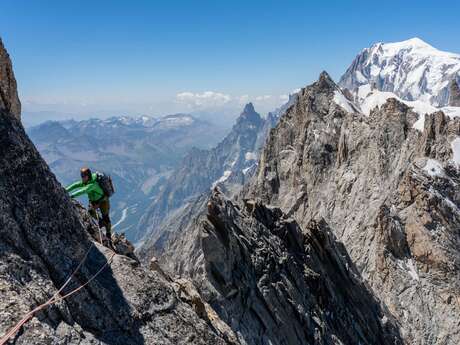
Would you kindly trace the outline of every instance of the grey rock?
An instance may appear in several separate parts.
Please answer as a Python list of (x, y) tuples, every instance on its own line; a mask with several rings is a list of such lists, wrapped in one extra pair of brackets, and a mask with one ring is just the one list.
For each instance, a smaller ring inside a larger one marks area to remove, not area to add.
[(214, 191), (199, 219), (177, 238), (160, 261), (169, 270), (192, 280), (203, 298), (234, 331), (242, 344), (397, 344), (401, 342), (396, 324), (362, 282), (343, 245), (338, 243), (324, 220), (312, 221), (302, 231), (295, 221), (287, 216), (278, 208), (269, 208), (255, 201), (247, 200), (244, 205), (239, 206), (225, 197), (218, 191)]
[(1, 38), (0, 41), (0, 110), (3, 110), (5, 114), (11, 114), (20, 120), (21, 108), (21, 104), (18, 97), (16, 82), (13, 71), (11, 60), (8, 53), (4, 47)]
[[(78, 211), (80, 217), (84, 225), (85, 229), (91, 236), (94, 241), (100, 244), (105, 246), (109, 246), (109, 240), (106, 236), (104, 227), (101, 229), (96, 221), (78, 201), (72, 200), (74, 205)], [(133, 244), (127, 239), (124, 233), (112, 233), (111, 242), (112, 240), (112, 248), (117, 254), (129, 257), (137, 261), (139, 261), (137, 257), (134, 253), (135, 249)]]
[[(459, 83), (457, 80), (453, 79), (452, 80), (450, 84), (449, 101), (449, 106), (458, 107), (460, 107), (460, 88)], [(459, 79), (460, 81), (460, 76)]]

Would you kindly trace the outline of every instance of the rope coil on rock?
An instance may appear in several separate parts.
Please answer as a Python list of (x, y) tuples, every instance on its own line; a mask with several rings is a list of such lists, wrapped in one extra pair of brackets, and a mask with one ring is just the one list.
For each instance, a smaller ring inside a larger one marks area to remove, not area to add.
[(96, 246), (92, 243), (90, 247), (86, 253), (84, 257), (77, 267), (72, 273), (61, 287), (49, 300), (42, 304), (38, 306), (29, 312), (13, 327), (0, 339), (0, 345), (6, 344), (12, 336), (16, 334), (24, 324), (28, 322), (37, 312), (47, 307), (65, 299), (76, 293), (82, 289), (94, 280), (107, 266), (111, 264), (113, 258), (116, 254), (113, 250), (110, 256), (102, 267), (92, 276), (83, 284), (74, 289), (68, 293), (62, 296), (59, 295), (63, 290), (69, 283), (82, 266), (86, 260), (92, 248)]

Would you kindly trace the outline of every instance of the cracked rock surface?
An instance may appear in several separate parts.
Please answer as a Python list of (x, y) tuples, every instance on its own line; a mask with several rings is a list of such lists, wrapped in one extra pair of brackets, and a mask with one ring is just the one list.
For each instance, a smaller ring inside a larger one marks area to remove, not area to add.
[(293, 218), (287, 217), (279, 208), (270, 208), (249, 199), (242, 208), (215, 190), (207, 205), (207, 209), (199, 218), (196, 225), (191, 225), (168, 251), (172, 257), (163, 257), (162, 262), (168, 269), (192, 280), (205, 300), (213, 307), (216, 313), (237, 333), (241, 344), (400, 344), (400, 335), (396, 324), (362, 282), (343, 245), (337, 242), (324, 219), (312, 220), (303, 232)]

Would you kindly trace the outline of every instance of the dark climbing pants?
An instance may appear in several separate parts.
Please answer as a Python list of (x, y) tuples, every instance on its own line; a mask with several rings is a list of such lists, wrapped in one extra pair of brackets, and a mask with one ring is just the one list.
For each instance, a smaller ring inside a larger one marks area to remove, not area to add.
[(110, 208), (110, 203), (108, 198), (104, 197), (103, 199), (97, 202), (91, 202), (90, 205), (89, 212), (94, 219), (98, 220), (97, 209), (101, 209), (102, 218), (99, 222), (99, 226), (101, 227), (105, 227), (106, 231), (106, 234), (109, 239), (111, 238), (111, 231)]

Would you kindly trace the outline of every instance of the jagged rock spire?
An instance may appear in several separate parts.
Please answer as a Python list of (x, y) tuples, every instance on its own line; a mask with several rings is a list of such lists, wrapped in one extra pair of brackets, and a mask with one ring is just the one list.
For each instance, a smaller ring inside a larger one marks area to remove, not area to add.
[(243, 113), (251, 113), (255, 112), (254, 106), (253, 106), (252, 102), (250, 102), (246, 104), (243, 110)]
[(326, 71), (322, 71), (319, 76), (318, 82), (321, 83), (325, 83), (330, 86), (334, 86), (336, 85), (332, 78), (330, 76)]
[(244, 108), (242, 112), (237, 120), (236, 126), (240, 126), (244, 123), (248, 123), (249, 121), (249, 124), (256, 125), (257, 127), (261, 125), (263, 121), (259, 113), (256, 112), (254, 107), (252, 103), (247, 103)]

